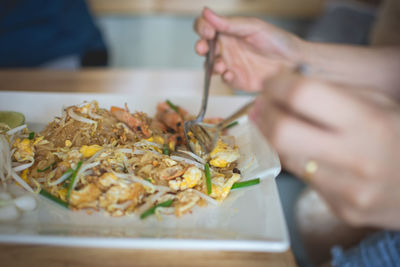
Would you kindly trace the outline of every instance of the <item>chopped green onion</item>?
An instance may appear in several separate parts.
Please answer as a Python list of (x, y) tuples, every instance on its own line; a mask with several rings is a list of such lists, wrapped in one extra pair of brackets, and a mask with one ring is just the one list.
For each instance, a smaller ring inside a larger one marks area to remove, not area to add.
[(52, 164), (43, 169), (37, 169), (37, 172), (44, 172), (50, 169), (50, 168), (54, 168), (55, 167), (57, 163), (55, 162), (52, 163)]
[(179, 107), (173, 104), (170, 100), (166, 100), (166, 102), (175, 112), (179, 113)]
[(81, 161), (79, 161), (76, 168), (72, 174), (71, 176), (71, 180), (68, 187), (67, 195), (66, 197), (69, 202), (70, 195), (72, 193), (70, 192), (74, 189), (72, 188), (74, 183), (76, 179), (77, 173), (83, 162)]
[(35, 135), (35, 133), (34, 132), (30, 132), (29, 134), (29, 138), (28, 136), (29, 140), (33, 140)]
[(224, 129), (227, 129), (232, 128), (232, 127), (237, 125), (238, 124), (240, 123), (237, 121), (235, 121), (227, 125)]
[(238, 182), (234, 183), (232, 187), (230, 188), (233, 189), (234, 189), (246, 187), (256, 185), (260, 183), (260, 178), (255, 178), (257, 179), (247, 180), (249, 181)]
[(140, 218), (143, 219), (144, 219), (149, 216), (155, 213), (155, 210), (159, 207), (170, 207), (172, 205), (173, 199), (171, 199), (164, 202), (158, 204), (149, 209), (143, 213), (141, 214)]
[(210, 172), (209, 165), (207, 162), (205, 165), (206, 184), (207, 186), (207, 192), (209, 196), (212, 192), (211, 176)]
[(70, 179), (74, 171), (74, 169), (70, 168), (62, 175), (68, 175), (68, 176), (65, 180), (62, 186), (65, 188), (68, 187), (69, 184), (65, 182), (68, 181)]
[(37, 169), (37, 172), (44, 172), (50, 169), (51, 165), (43, 169)]
[(164, 144), (163, 149), (164, 150), (162, 150), (164, 155), (170, 155), (170, 151), (168, 145), (166, 144)]
[(68, 203), (67, 203), (60, 199), (54, 196), (45, 190), (43, 189), (41, 189), (39, 193), (41, 195), (53, 201), (62, 206), (63, 206), (68, 209), (69, 207)]

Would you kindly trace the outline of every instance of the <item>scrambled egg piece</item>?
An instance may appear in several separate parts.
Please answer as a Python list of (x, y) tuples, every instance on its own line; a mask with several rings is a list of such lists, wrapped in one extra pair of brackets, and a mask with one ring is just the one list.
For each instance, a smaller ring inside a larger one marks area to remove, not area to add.
[(96, 152), (100, 151), (103, 147), (98, 145), (93, 145), (89, 146), (83, 145), (80, 149), (80, 153), (86, 158), (93, 156)]
[(92, 184), (88, 184), (83, 188), (78, 191), (73, 190), (71, 193), (70, 199), (70, 203), (78, 208), (96, 208), (97, 206), (98, 201), (97, 200), (99, 196), (100, 196), (102, 192), (101, 191), (96, 185)]
[(224, 183), (224, 179), (223, 177), (213, 178), (212, 191), (210, 195), (210, 196), (220, 201), (224, 200), (228, 195), (234, 183), (240, 180), (240, 178), (241, 178), (239, 174), (234, 173), (231, 178), (230, 177), (226, 183)]
[(63, 188), (61, 189), (56, 191), (57, 194), (60, 199), (64, 201), (67, 201), (66, 197), (68, 189), (67, 188)]
[(69, 140), (65, 140), (65, 147), (71, 147), (72, 146), (72, 142)]
[(117, 184), (118, 180), (118, 178), (112, 173), (104, 173), (104, 174), (100, 176), (98, 180), (99, 186), (100, 188), (105, 189), (113, 185)]
[[(62, 151), (58, 152), (53, 153), (62, 160), (62, 161), (72, 163), (72, 162), (76, 162), (81, 158), (81, 154), (78, 150), (72, 149), (65, 149), (61, 148), (60, 150)], [(75, 168), (75, 166), (73, 166), (71, 167)]]
[(120, 208), (122, 208), (115, 204), (120, 204), (125, 202), (130, 201), (129, 205), (130, 206), (124, 208), (136, 207), (140, 200), (143, 195), (144, 195), (145, 191), (143, 186), (137, 183), (133, 183), (128, 185), (120, 183), (112, 186), (105, 194), (100, 197), (99, 201), (100, 207), (105, 209), (110, 212), (112, 212)]
[[(29, 184), (29, 181), (27, 176), (28, 170), (29, 169), (25, 169), (20, 175), (20, 176), (25, 182)], [(20, 183), (17, 182), (16, 184), (19, 186), (21, 186)]]
[(210, 154), (211, 158), (210, 163), (212, 166), (222, 168), (226, 167), (231, 163), (235, 161), (239, 158), (240, 155), (238, 150), (237, 147), (232, 147), (225, 143), (220, 140), (218, 140), (217, 144), (213, 151)]
[(164, 138), (162, 136), (156, 135), (154, 136), (153, 136), (147, 139), (146, 140), (150, 142), (154, 142), (162, 145), (164, 144)]
[(46, 144), (50, 142), (46, 140), (42, 140), (44, 139), (44, 136), (41, 136), (37, 137), (33, 143), (33, 145), (37, 145)]
[(169, 186), (171, 189), (178, 190), (184, 190), (186, 189), (195, 187), (196, 185), (200, 183), (203, 175), (202, 171), (200, 170), (196, 167), (192, 166), (193, 167), (188, 168), (182, 176), (182, 178), (178, 178), (175, 180), (170, 180), (169, 182)]
[(25, 169), (20, 175), (20, 176), (24, 181), (28, 183), (29, 182), (28, 179), (27, 174), (29, 169)]
[(21, 162), (29, 160), (29, 161), (33, 159), (34, 154), (33, 149), (33, 145), (31, 141), (32, 140), (26, 139), (26, 138), (22, 140), (18, 138), (15, 142), (14, 145), (15, 146), (17, 150), (15, 151), (14, 156), (17, 161)]

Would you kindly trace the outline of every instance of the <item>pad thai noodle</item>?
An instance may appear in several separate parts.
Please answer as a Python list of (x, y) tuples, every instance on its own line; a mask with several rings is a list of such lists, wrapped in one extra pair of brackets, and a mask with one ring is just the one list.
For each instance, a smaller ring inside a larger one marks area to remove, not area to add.
[[(156, 115), (152, 118), (141, 112), (131, 113), (126, 105), (122, 108), (113, 106), (110, 110), (99, 108), (97, 101), (63, 108), (61, 117), (56, 117), (39, 133), (30, 132), (25, 125), (12, 129), (3, 129), (0, 139), (2, 158), (0, 169), (0, 177), (4, 188), (13, 181), (28, 191), (39, 193), (60, 203), (73, 210), (104, 211), (112, 216), (123, 216), (134, 212), (144, 218), (151, 214), (174, 214), (179, 217), (191, 211), (194, 206), (205, 206), (209, 204), (217, 204), (226, 199), (233, 185), (241, 179), (240, 171), (236, 168), (239, 157), (239, 150), (232, 136), (221, 135), (214, 150), (209, 155), (199, 156), (190, 152), (185, 141), (183, 127), (184, 121), (193, 118), (186, 110), (167, 101), (158, 104)], [(207, 119), (207, 123), (217, 123), (221, 119)]]

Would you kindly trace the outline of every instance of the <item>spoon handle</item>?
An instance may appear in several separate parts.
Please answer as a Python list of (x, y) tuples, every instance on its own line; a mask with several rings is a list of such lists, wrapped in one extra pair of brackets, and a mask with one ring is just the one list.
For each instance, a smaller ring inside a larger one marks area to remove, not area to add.
[(222, 129), (240, 117), (246, 114), (254, 104), (254, 100), (253, 100), (248, 103), (240, 108), (239, 110), (235, 112), (231, 115), (218, 124), (218, 128)]

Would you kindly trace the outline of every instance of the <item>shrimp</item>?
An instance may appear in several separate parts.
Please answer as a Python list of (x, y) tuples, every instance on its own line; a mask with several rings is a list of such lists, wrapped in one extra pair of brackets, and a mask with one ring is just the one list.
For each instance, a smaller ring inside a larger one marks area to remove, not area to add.
[(167, 127), (161, 122), (155, 119), (151, 122), (150, 128), (153, 132), (155, 134), (166, 133), (167, 131)]
[(176, 165), (174, 166), (165, 168), (159, 171), (158, 172), (157, 174), (159, 179), (164, 180), (170, 180), (183, 175), (186, 171), (188, 167), (185, 167), (181, 165)]
[(140, 113), (131, 114), (127, 108), (123, 109), (118, 107), (112, 106), (110, 110), (110, 111), (119, 121), (123, 122), (128, 125), (131, 129), (135, 131), (139, 131), (143, 134), (145, 138), (149, 138), (151, 136), (151, 132), (149, 129), (149, 127), (145, 121), (144, 118), (141, 118)]
[(179, 133), (175, 134), (174, 134), (169, 137), (167, 142), (168, 142), (170, 150), (174, 151), (176, 146), (185, 143), (185, 139), (182, 134), (177, 134)]
[(181, 113), (178, 113), (174, 110), (165, 102), (162, 102), (157, 105), (157, 113), (156, 117), (159, 121), (163, 123), (168, 127), (176, 132), (184, 131), (183, 130), (183, 125), (184, 121), (182, 116)]

